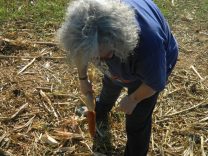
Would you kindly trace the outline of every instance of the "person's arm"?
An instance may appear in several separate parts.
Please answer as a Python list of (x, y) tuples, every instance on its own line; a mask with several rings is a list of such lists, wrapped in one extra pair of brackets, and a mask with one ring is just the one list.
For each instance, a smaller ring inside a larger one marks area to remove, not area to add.
[(86, 66), (82, 67), (78, 67), (78, 76), (80, 80), (81, 80), (87, 77), (87, 71), (88, 67)]
[(82, 94), (86, 96), (88, 93), (92, 93), (93, 91), (91, 82), (89, 82), (87, 73), (88, 67), (87, 65), (85, 66), (80, 67), (77, 63), (76, 66), (77, 64), (78, 73), (78, 77), (80, 85), (80, 90)]
[(150, 97), (156, 93), (156, 91), (155, 91), (150, 87), (144, 83), (142, 83), (139, 88), (130, 95), (125, 97), (120, 101), (120, 105), (118, 109), (118, 110), (122, 111), (127, 114), (130, 115), (133, 111), (139, 102), (140, 102), (145, 99)]
[(142, 83), (140, 87), (130, 95), (129, 94), (129, 98), (133, 101), (137, 102), (138, 103), (145, 99), (150, 97), (156, 93), (157, 92), (150, 87), (144, 83)]

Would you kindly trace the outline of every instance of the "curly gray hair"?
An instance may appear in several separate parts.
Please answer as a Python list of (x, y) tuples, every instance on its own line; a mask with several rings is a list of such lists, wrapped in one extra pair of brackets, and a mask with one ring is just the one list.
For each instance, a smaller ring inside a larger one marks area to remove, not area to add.
[(81, 65), (87, 65), (90, 60), (95, 57), (99, 57), (99, 47), (102, 43), (102, 47), (105, 47), (105, 50), (114, 50), (114, 55), (118, 57), (123, 60), (133, 51), (139, 40), (139, 34), (140, 29), (136, 23), (134, 10), (127, 5), (116, 0), (77, 0), (70, 3), (68, 7), (68, 11), (66, 15), (65, 21), (61, 27), (58, 32), (58, 37), (59, 41), (67, 52), (68, 57), (77, 62)]

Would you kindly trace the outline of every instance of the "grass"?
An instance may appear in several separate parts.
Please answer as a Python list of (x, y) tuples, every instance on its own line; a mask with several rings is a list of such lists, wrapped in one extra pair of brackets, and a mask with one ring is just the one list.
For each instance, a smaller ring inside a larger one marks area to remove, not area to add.
[(158, 6), (161, 10), (161, 11), (164, 15), (164, 16), (168, 18), (169, 17), (171, 17), (172, 13), (173, 15), (172, 8), (171, 1), (163, 0), (154, 0), (154, 1)]
[[(66, 9), (68, 1), (70, 0), (53, 0), (49, 1), (45, 0), (32, 1), (24, 0), (13, 1), (11, 2), (7, 0), (0, 0), (0, 22), (1, 24), (8, 21), (21, 20), (29, 21), (33, 21), (34, 23), (43, 24), (50, 21), (51, 23), (55, 23), (60, 22), (63, 20), (64, 13)], [(185, 5), (195, 6), (200, 5), (200, 8), (197, 9), (197, 16), (200, 17), (204, 17), (207, 15), (208, 9), (208, 1), (206, 0), (200, 0), (196, 2), (190, 1), (191, 0), (186, 0), (183, 5), (179, 1), (175, 2), (177, 6), (177, 11), (180, 11), (182, 7), (187, 6)], [(154, 0), (155, 2), (159, 7), (165, 16), (166, 18), (170, 19), (174, 16), (175, 7), (172, 5), (170, 0)]]
[[(46, 34), (46, 30), (48, 34), (53, 33), (59, 28), (61, 22), (63, 22), (64, 15), (66, 10), (67, 4), (70, 0), (53, 0), (49, 1), (45, 0), (38, 0), (34, 1), (26, 0), (11, 1), (5, 0), (0, 0), (0, 25), (3, 25), (0, 28), (0, 35), (9, 32), (16, 32), (21, 29), (29, 29), (32, 31), (40, 38), (46, 39), (46, 35), (50, 38), (52, 37)], [(194, 15), (196, 20), (195, 22), (200, 21), (208, 21), (208, 0), (202, 0), (196, 1), (190, 0), (178, 1), (174, 1), (175, 5), (172, 4), (171, 0), (154, 0), (168, 21), (171, 27), (176, 23), (181, 16), (186, 16), (186, 13), (195, 11)], [(188, 8), (192, 8), (192, 10), (186, 9)]]
[(33, 3), (29, 1), (24, 0), (12, 1), (12, 2), (5, 0), (0, 0), (0, 23), (2, 24), (5, 22), (22, 20), (23, 21), (29, 21), (38, 24), (43, 25), (47, 22), (56, 23), (62, 21), (66, 6), (67, 6), (68, 0), (55, 0), (51, 1), (43, 0), (34, 1)]
[[(20, 0), (12, 1), (4, 0), (0, 0), (0, 25), (2, 25), (2, 27), (0, 27), (0, 35), (10, 32), (18, 32), (18, 30), (26, 29), (30, 29), (32, 31), (40, 38), (46, 39), (46, 29), (48, 33), (56, 31), (60, 24), (63, 20), (67, 5), (70, 0), (50, 0), (52, 1), (44, 0), (38, 0), (34, 1), (26, 0)], [(172, 15), (172, 11), (170, 11), (170, 6), (171, 6), (170, 2), (165, 0), (161, 1), (160, 0), (156, 0), (156, 2), (162, 10), (166, 17), (171, 17)], [(51, 37), (50, 35), (47, 37)]]
[(201, 0), (199, 1), (200, 5), (199, 3), (200, 8), (199, 6), (198, 9), (196, 13), (197, 17), (201, 19), (205, 19), (203, 20), (207, 22), (208, 20), (208, 15), (207, 17), (208, 13), (208, 0)]
[[(42, 23), (50, 21), (51, 22), (60, 22), (63, 18), (65, 10), (66, 10), (67, 4), (70, 0), (53, 0), (49, 1), (45, 0), (39, 0), (32, 3), (33, 2), (27, 2), (26, 0), (22, 0), (14, 1), (10, 2), (6, 0), (0, 0), (0, 23), (4, 22), (16, 20), (31, 20), (36, 23)], [(161, 9), (165, 16), (167, 17), (171, 17), (172, 13), (170, 9), (171, 7), (171, 2), (166, 0), (155, 0), (155, 1)]]

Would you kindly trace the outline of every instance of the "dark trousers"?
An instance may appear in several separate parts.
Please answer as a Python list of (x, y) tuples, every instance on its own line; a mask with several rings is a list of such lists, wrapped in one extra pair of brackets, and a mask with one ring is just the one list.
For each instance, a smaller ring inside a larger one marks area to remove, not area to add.
[[(151, 97), (144, 100), (139, 103), (131, 115), (126, 115), (126, 123), (127, 141), (124, 155), (127, 156), (146, 156), (148, 151), (151, 133), (152, 117), (152, 113), (158, 98), (158, 93), (157, 93)], [(103, 83), (103, 87), (100, 94), (99, 101), (96, 105), (96, 109), (97, 119), (101, 119), (111, 110), (120, 94), (121, 90), (123, 87), (120, 85), (115, 84), (115, 83), (108, 78), (104, 76)], [(139, 84), (134, 84), (130, 86), (128, 86), (128, 94), (130, 94), (136, 90), (141, 84), (142, 83), (137, 83)]]

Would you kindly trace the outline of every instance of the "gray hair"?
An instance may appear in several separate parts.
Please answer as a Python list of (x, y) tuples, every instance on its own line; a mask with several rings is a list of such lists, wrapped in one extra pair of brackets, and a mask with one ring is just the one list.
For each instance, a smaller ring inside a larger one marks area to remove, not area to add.
[(136, 23), (134, 10), (127, 5), (116, 0), (77, 0), (70, 3), (68, 9), (66, 16), (65, 21), (61, 27), (58, 32), (58, 37), (59, 41), (67, 52), (68, 57), (77, 62), (81, 65), (87, 65), (90, 60), (95, 57), (99, 57), (99, 47), (102, 43), (103, 48), (104, 46), (106, 50), (113, 50), (115, 56), (119, 57), (121, 60), (125, 60), (127, 57), (133, 50), (136, 46), (139, 40), (138, 35), (140, 29)]

